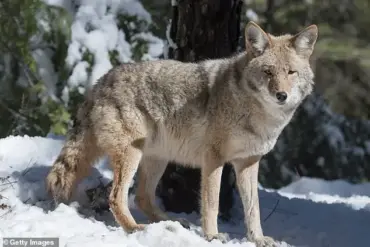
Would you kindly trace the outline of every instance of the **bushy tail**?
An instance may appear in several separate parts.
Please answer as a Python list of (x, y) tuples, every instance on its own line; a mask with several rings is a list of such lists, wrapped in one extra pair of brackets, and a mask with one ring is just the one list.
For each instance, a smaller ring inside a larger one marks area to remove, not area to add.
[(99, 153), (96, 147), (95, 139), (89, 130), (83, 128), (80, 123), (77, 123), (71, 130), (67, 139), (59, 155), (55, 161), (46, 179), (46, 185), (48, 193), (52, 195), (56, 203), (64, 202), (65, 203), (69, 200), (76, 185), (82, 178), (88, 175), (94, 162), (98, 157)]

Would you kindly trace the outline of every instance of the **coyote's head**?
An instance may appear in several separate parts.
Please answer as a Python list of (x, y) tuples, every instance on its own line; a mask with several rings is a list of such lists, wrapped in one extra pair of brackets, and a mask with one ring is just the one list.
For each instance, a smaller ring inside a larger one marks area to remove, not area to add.
[(250, 59), (245, 71), (247, 82), (246, 86), (258, 93), (258, 97), (266, 103), (278, 106), (281, 105), (287, 105), (292, 106), (297, 104), (312, 91), (314, 75), (309, 63), (309, 59), (313, 51), (318, 34), (318, 29), (316, 25), (311, 25), (295, 35), (288, 34), (280, 36), (274, 36), (263, 31), (258, 25), (253, 22), (249, 22), (245, 29), (246, 47), (247, 55)]

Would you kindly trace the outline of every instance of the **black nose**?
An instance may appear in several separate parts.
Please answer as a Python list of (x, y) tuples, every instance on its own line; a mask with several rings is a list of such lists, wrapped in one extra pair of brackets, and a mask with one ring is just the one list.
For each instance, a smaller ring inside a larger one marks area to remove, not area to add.
[(279, 102), (284, 102), (287, 98), (287, 93), (285, 92), (277, 92), (276, 94), (276, 98), (277, 98)]

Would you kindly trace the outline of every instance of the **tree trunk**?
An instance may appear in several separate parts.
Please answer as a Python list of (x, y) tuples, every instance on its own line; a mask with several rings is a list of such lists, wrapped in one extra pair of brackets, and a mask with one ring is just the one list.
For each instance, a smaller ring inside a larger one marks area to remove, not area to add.
[[(242, 1), (238, 0), (180, 0), (174, 3), (172, 20), (170, 31), (170, 37), (177, 47), (170, 47), (168, 54), (169, 58), (187, 62), (193, 62), (206, 59), (228, 57), (237, 51), (238, 43), (240, 36), (240, 16), (242, 5)], [(160, 183), (158, 190), (158, 194), (162, 199), (165, 209), (169, 211), (191, 213), (193, 210), (199, 212), (200, 174), (200, 170), (181, 167), (173, 163), (170, 163)], [(235, 179), (232, 168), (230, 164), (226, 164), (223, 171), (220, 198), (220, 216), (223, 218), (228, 218), (230, 209), (233, 203), (233, 197), (232, 190), (235, 184)]]

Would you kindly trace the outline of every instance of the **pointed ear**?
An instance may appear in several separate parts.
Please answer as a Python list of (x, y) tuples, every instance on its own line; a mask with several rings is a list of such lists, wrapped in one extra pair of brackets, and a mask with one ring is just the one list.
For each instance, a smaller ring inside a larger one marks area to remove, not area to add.
[(255, 23), (251, 21), (247, 24), (247, 25), (245, 29), (245, 36), (246, 48), (247, 52), (251, 54), (255, 57), (262, 55), (267, 48), (271, 47), (271, 41), (268, 35)]
[(291, 38), (291, 43), (298, 55), (304, 58), (308, 59), (311, 55), (313, 51), (318, 35), (318, 28), (316, 25), (312, 25), (307, 27), (297, 34)]

